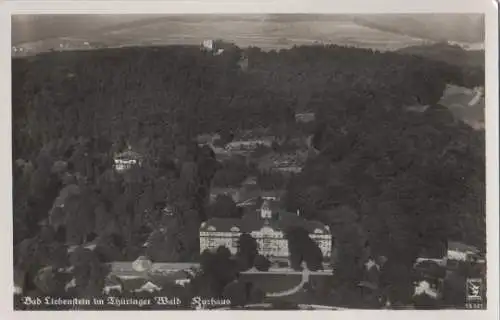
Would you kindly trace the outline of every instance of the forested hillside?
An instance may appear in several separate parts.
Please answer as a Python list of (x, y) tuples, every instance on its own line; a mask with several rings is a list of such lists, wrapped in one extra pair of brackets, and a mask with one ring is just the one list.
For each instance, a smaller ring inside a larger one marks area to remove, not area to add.
[[(198, 147), (193, 138), (199, 133), (216, 132), (229, 137), (234, 130), (267, 127), (282, 135), (293, 129), (295, 112), (308, 110), (316, 112), (314, 144), (321, 154), (308, 160), (302, 173), (291, 179), (285, 201), (289, 210), (301, 209), (305, 215), (329, 223), (339, 246), (344, 268), (340, 272), (351, 273), (361, 251), (367, 249), (409, 265), (423, 249), (433, 248), (449, 239), (461, 240), (485, 248), (485, 201), (484, 132), (476, 131), (455, 120), (447, 109), (437, 105), (447, 82), (470, 87), (484, 85), (483, 75), (474, 70), (416, 56), (334, 46), (295, 47), (289, 50), (264, 52), (255, 47), (244, 50), (249, 62), (248, 72), (238, 69), (240, 49), (235, 48), (215, 57), (194, 47), (171, 46), (160, 48), (136, 48), (42, 54), (31, 59), (13, 59), (14, 242), (22, 244), (17, 251), (17, 263), (24, 265), (41, 265), (58, 252), (57, 245), (78, 244), (101, 235), (108, 250), (103, 259), (136, 259), (146, 238), (163, 222), (162, 208), (169, 205), (175, 213), (166, 232), (154, 235), (164, 261), (191, 260), (198, 255), (198, 226), (206, 217), (205, 209), (211, 180), (219, 166), (211, 149)], [(148, 159), (143, 167), (122, 176), (112, 170), (112, 153), (125, 150), (127, 142)], [(407, 111), (406, 105), (431, 105), (425, 112)], [(45, 219), (59, 231), (39, 227)]]
[(427, 45), (417, 46), (411, 46), (398, 50), (399, 53), (410, 54), (420, 56), (434, 60), (441, 61), (461, 67), (466, 66), (468, 67), (467, 71), (470, 72), (469, 76), (475, 74), (476, 80), (474, 81), (480, 81), (481, 73), (485, 66), (485, 54), (484, 50), (464, 50), (459, 46), (441, 42)]

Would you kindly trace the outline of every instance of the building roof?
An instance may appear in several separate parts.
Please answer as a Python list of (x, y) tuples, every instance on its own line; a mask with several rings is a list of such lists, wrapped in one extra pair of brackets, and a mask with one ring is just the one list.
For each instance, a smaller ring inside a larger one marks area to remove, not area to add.
[(273, 210), (273, 218), (268, 220), (260, 218), (260, 211), (249, 212), (240, 219), (230, 218), (213, 218), (208, 220), (200, 226), (200, 231), (204, 232), (208, 231), (229, 232), (241, 232), (250, 233), (262, 229), (265, 225), (275, 230), (287, 231), (295, 227), (301, 227), (305, 229), (310, 233), (314, 233), (319, 232), (323, 234), (330, 234), (329, 228), (321, 222), (312, 220), (307, 220), (301, 217), (296, 214), (283, 211), (277, 211)]
[(182, 270), (174, 271), (167, 270), (169, 271), (165, 273), (161, 273), (155, 272), (147, 274), (132, 271), (124, 274), (116, 273), (111, 272), (105, 279), (105, 291), (112, 289), (131, 292), (132, 291), (144, 291), (144, 289), (150, 289), (157, 290), (167, 285), (172, 285), (176, 284), (178, 280), (189, 280), (189, 273)]
[[(241, 229), (242, 225), (241, 220), (243, 219), (229, 218), (212, 218), (207, 221), (201, 224), (200, 229), (200, 231), (219, 231), (223, 232), (226, 231), (228, 232), (234, 227)], [(213, 230), (211, 229), (214, 228)]]
[(246, 178), (242, 183), (242, 185), (256, 185), (257, 183), (257, 178), (254, 176), (250, 176)]
[(285, 194), (285, 190), (281, 190), (277, 189), (278, 190), (262, 190), (261, 193), (262, 198), (266, 198), (267, 197), (271, 198), (275, 198), (279, 199), (280, 198)]
[(311, 112), (307, 113), (297, 113), (295, 116), (296, 121), (303, 122), (307, 122), (314, 121), (315, 119), (315, 113)]
[(448, 250), (452, 250), (457, 251), (475, 253), (475, 254), (479, 253), (479, 251), (476, 247), (462, 243), (458, 242), (450, 241), (448, 243)]
[(143, 157), (141, 154), (130, 149), (120, 153), (119, 153), (115, 155), (115, 159), (133, 159), (137, 160), (142, 158)]
[[(198, 268), (200, 264), (189, 262), (174, 262), (170, 263), (152, 263), (151, 272), (155, 272), (168, 273), (186, 270), (193, 268)], [(110, 267), (112, 274), (121, 273), (138, 273), (133, 267), (133, 261), (115, 261), (108, 264)]]

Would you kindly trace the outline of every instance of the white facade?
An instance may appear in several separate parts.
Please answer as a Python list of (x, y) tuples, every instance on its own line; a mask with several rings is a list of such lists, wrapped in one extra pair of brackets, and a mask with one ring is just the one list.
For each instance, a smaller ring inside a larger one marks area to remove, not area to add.
[(299, 210), (296, 217), (293, 213), (284, 212), (273, 214), (273, 203), (269, 200), (265, 200), (260, 208), (260, 215), (248, 216), (249, 220), (244, 219), (215, 219), (202, 223), (200, 230), (200, 252), (216, 249), (221, 246), (228, 248), (232, 254), (238, 253), (239, 239), (242, 233), (246, 233), (256, 240), (259, 254), (271, 258), (289, 258), (289, 253), (288, 242), (282, 228), (297, 226), (302, 226), (309, 230), (309, 236), (318, 246), (322, 253), (323, 258), (329, 258), (332, 254), (332, 236), (329, 227), (318, 222), (303, 220), (300, 216)]
[(223, 53), (225, 49), (221, 48), (220, 47), (220, 41), (209, 39), (211, 40), (204, 40), (202, 43), (202, 50), (209, 51), (210, 51), (215, 55), (219, 55)]
[(116, 171), (121, 172), (128, 170), (138, 163), (138, 161), (134, 159), (115, 159), (114, 162), (114, 166)]
[(457, 250), (448, 250), (447, 255), (447, 260), (467, 261), (470, 261), (477, 255), (471, 252), (465, 252)]
[(453, 260), (466, 261), (467, 259), (467, 253), (453, 250), (449, 250), (448, 253), (447, 257), (449, 260)]
[(200, 232), (200, 251), (201, 253), (206, 250), (216, 249), (220, 246), (224, 246), (230, 250), (231, 254), (236, 254), (238, 250), (238, 243), (239, 237), (241, 233), (237, 231), (231, 232), (220, 232), (213, 230), (215, 231)]
[[(288, 242), (282, 231), (273, 229), (269, 226), (265, 226), (259, 230), (252, 231), (250, 235), (257, 241), (259, 254), (269, 257), (276, 257), (287, 258), (289, 255), (288, 246)], [(238, 250), (238, 243), (241, 233), (238, 227), (233, 227), (230, 232), (220, 232), (213, 228), (208, 227), (206, 231), (200, 232), (200, 252), (207, 250), (215, 249), (221, 246), (225, 246), (230, 250), (232, 254), (236, 254)], [(332, 238), (330, 234), (325, 234), (320, 230), (316, 230), (320, 232), (309, 235), (312, 240), (316, 242), (322, 253), (323, 257), (327, 258), (331, 256)]]
[(287, 167), (282, 167), (272, 168), (276, 171), (278, 171), (288, 173), (300, 173), (302, 170), (302, 168), (298, 166), (285, 166)]
[(204, 40), (202, 44), (203, 48), (207, 50), (214, 50), (215, 47), (214, 40)]

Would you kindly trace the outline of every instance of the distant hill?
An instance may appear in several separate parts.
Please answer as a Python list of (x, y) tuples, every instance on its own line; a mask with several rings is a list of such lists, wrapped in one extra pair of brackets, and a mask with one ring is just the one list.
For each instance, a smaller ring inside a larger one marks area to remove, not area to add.
[(437, 43), (426, 45), (411, 46), (397, 50), (399, 53), (415, 55), (434, 60), (440, 61), (459, 66), (463, 66), (478, 67), (484, 70), (485, 64), (485, 54), (484, 50), (465, 50), (458, 45), (452, 45), (445, 42)]
[(361, 25), (388, 32), (434, 41), (453, 41), (469, 43), (476, 43), (484, 41), (484, 15), (478, 14), (459, 14), (454, 13), (450, 14), (363, 14), (353, 16), (354, 21)]

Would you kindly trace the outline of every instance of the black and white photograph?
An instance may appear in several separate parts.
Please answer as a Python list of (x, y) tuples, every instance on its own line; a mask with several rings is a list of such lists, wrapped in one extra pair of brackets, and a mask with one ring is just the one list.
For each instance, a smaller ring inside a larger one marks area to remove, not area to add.
[(287, 14), (12, 14), (11, 19), (12, 138), (13, 310), (102, 310), (437, 310), (488, 309), (487, 299), (486, 146), (485, 14), (469, 13)]

